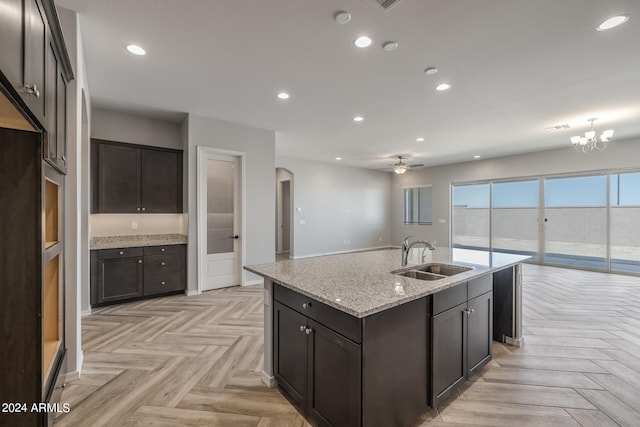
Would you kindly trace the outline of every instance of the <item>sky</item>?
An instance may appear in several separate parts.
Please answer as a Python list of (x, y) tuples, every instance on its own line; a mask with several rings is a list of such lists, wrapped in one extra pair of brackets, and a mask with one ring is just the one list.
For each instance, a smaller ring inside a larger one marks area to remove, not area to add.
[[(607, 190), (607, 175), (593, 175), (592, 176), (549, 178), (544, 179), (545, 206), (550, 207), (585, 206), (606, 206)], [(524, 181), (493, 183), (493, 190), (492, 201), (494, 207), (538, 207), (538, 179)], [(640, 172), (616, 174), (610, 175), (610, 194), (612, 206), (640, 206)], [(454, 186), (453, 193), (453, 204), (479, 208), (489, 208), (491, 184), (479, 184)]]

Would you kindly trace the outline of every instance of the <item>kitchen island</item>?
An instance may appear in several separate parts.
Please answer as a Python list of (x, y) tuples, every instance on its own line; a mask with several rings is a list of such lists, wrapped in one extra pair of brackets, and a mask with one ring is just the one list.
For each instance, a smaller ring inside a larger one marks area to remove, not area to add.
[(431, 406), (437, 406), (477, 370), (491, 360), (491, 339), (518, 345), (522, 343), (520, 320), (520, 264), (527, 256), (442, 247), (430, 252), (418, 248), (410, 251), (407, 265), (403, 266), (399, 248), (283, 261), (244, 267), (265, 278), (265, 341), (264, 382), (271, 386), (278, 384), (294, 404), (318, 425), (374, 426), (408, 425)]

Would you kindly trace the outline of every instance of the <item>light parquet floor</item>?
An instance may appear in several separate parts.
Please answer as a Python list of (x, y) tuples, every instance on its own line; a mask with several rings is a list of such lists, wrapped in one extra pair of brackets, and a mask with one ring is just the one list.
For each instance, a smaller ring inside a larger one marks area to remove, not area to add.
[[(82, 319), (83, 348), (85, 359), (82, 378), (67, 385), (61, 401), (71, 403), (71, 411), (55, 420), (57, 426), (309, 426), (279, 392), (262, 385), (262, 289), (258, 287), (235, 288), (208, 292), (194, 297), (174, 296), (110, 307)], [(440, 409), (425, 413), (413, 426), (640, 426), (640, 278), (538, 266), (524, 265), (523, 315), (525, 347), (516, 348), (494, 343), (494, 360)]]

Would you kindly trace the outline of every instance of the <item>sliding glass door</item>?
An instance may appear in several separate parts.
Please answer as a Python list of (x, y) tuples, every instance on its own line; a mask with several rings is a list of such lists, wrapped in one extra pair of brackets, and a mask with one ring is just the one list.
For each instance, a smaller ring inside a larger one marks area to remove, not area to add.
[(611, 271), (620, 272), (640, 273), (640, 172), (610, 174), (610, 241)]
[(602, 270), (606, 269), (607, 251), (607, 175), (590, 175), (584, 176), (545, 178), (544, 184), (544, 263), (558, 265)]
[(539, 184), (537, 179), (531, 180), (492, 183), (491, 242), (492, 248), (496, 251), (522, 254), (531, 256), (533, 261), (538, 261), (538, 190)]
[(491, 232), (490, 209), (491, 200), (490, 183), (480, 183), (482, 184), (455, 185), (452, 190), (452, 236), (451, 243), (452, 247), (475, 249), (489, 249)]

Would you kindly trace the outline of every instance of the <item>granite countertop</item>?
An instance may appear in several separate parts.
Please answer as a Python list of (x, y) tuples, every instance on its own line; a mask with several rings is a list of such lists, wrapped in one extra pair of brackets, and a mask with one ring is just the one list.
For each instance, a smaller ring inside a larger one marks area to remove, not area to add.
[(107, 249), (133, 247), (152, 246), (186, 244), (187, 242), (187, 236), (179, 234), (155, 234), (151, 235), (135, 235), (117, 236), (95, 237), (91, 239), (90, 246), (91, 250)]
[[(384, 310), (437, 292), (470, 280), (520, 263), (531, 257), (486, 251), (451, 248), (438, 248), (433, 251), (426, 250), (424, 263), (420, 260), (422, 253), (422, 247), (410, 250), (408, 266), (401, 266), (401, 249), (392, 249), (362, 252), (281, 261), (243, 267), (247, 270), (272, 280), (282, 285), (354, 316), (361, 318)], [(437, 263), (471, 267), (471, 270), (435, 281), (425, 281), (392, 274), (396, 270), (407, 270), (427, 263)]]

